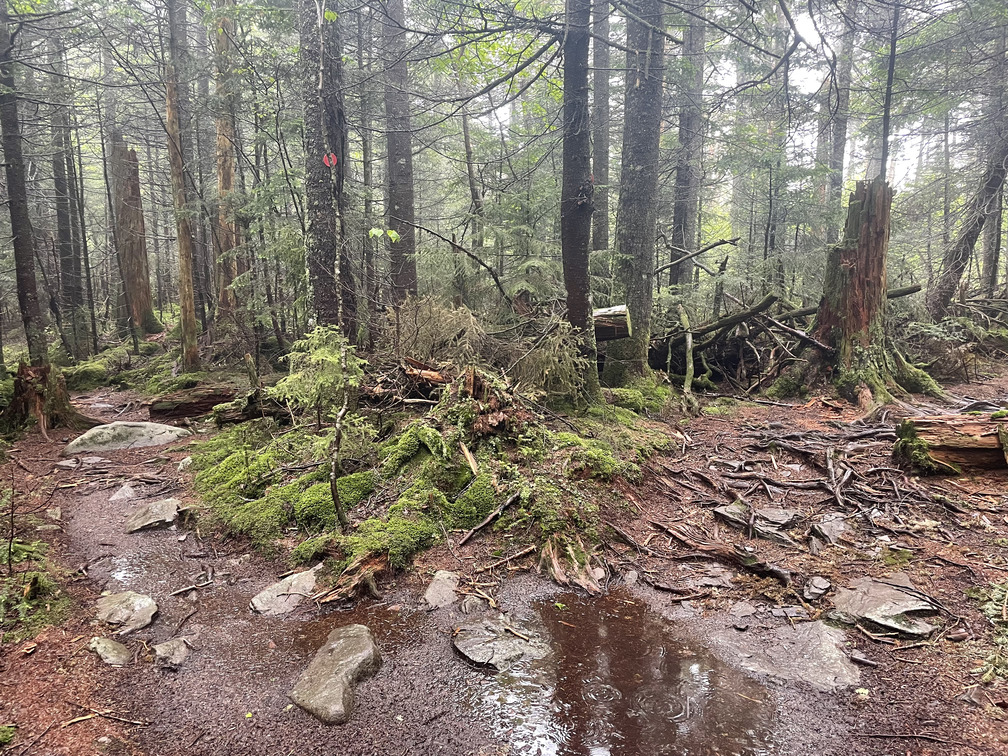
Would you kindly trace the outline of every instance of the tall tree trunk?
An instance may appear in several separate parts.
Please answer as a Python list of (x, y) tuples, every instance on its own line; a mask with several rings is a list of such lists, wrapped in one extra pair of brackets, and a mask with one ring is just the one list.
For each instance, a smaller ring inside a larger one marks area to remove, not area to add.
[[(609, 250), (609, 182), (610, 114), (610, 56), (609, 37), (610, 33), (609, 4), (598, 1), (593, 11), (593, 133), (593, 175), (595, 186), (592, 234), (592, 249), (598, 251)], [(639, 51), (635, 57), (641, 57)], [(628, 72), (633, 67), (628, 65)], [(625, 119), (625, 125), (630, 121)]]
[(982, 280), (982, 292), (984, 296), (993, 297), (997, 289), (1002, 246), (1003, 224), (1004, 186), (1002, 186), (998, 196), (994, 201), (996, 207), (992, 217), (985, 223), (984, 234), (984, 250)]
[(178, 70), (179, 58), (178, 37), (182, 30), (179, 24), (178, 0), (167, 0), (169, 36), (169, 57), (166, 67), (166, 123), (174, 208), (176, 216), (179, 272), (179, 292), (182, 368), (186, 373), (198, 370), (200, 361), (198, 352), (193, 284), (194, 239), (190, 221), (189, 207), (185, 177), (185, 155), (183, 151), (184, 140), (181, 123)]
[[(361, 73), (360, 90), (360, 130), (362, 161), (363, 201), (362, 246), (363, 293), (366, 307), (367, 337), (367, 348), (373, 350), (378, 328), (378, 284), (375, 266), (375, 246), (376, 242), (371, 233), (373, 222), (373, 155), (371, 125), (371, 100), (368, 95), (368, 76), (363, 72), (371, 70), (370, 56), (365, 67), (364, 52), (364, 11), (360, 9), (356, 12), (357, 22), (357, 57), (358, 69)], [(369, 23), (373, 17), (369, 14)]]
[(405, 58), (405, 17), (403, 0), (387, 0), (386, 15), (383, 23), (384, 51), (388, 61), (385, 73), (385, 103), (387, 138), (388, 228), (398, 236), (389, 245), (393, 302), (397, 305), (402, 303), (408, 295), (416, 296), (418, 291), (416, 248), (412, 140), (408, 67)]
[(589, 269), (589, 247), (593, 206), (593, 186), (591, 170), (591, 133), (588, 82), (588, 68), (591, 7), (591, 0), (566, 0), (566, 26), (563, 47), (563, 122), (561, 216), (561, 246), (568, 319), (578, 336), (583, 356), (589, 360), (589, 367), (586, 374), (585, 390), (590, 399), (595, 399), (600, 394)]
[(1008, 166), (1008, 130), (1001, 133), (991, 153), (977, 192), (965, 207), (963, 215), (964, 221), (955, 240), (945, 249), (940, 273), (926, 299), (928, 313), (936, 322), (946, 315), (959, 284), (973, 254), (974, 248), (988, 218), (992, 216), (1004, 185)]
[[(985, 223), (984, 234), (982, 283), (981, 288), (984, 295), (989, 297), (993, 296), (998, 284), (998, 271), (1001, 254), (1004, 197), (1005, 193), (1003, 185), (993, 203), (992, 214)], [(994, 62), (991, 69), (991, 95), (988, 108), (990, 120), (994, 127), (991, 143), (997, 144), (997, 130), (1005, 128), (1003, 118), (1008, 109), (1006, 99), (1005, 79), (1008, 73), (1008, 25), (1002, 24), (998, 35), (994, 52)]]
[(10, 19), (6, 0), (0, 2), (0, 129), (2, 137), (9, 210), (11, 223), (18, 302), (26, 337), (30, 362), (35, 366), (48, 365), (48, 358), (45, 326), (39, 306), (34, 257), (35, 242), (30, 216), (22, 138), (18, 112), (18, 97), (15, 83), (13, 46), (9, 28)]
[(655, 270), (655, 245), (658, 207), (659, 145), (661, 126), (665, 36), (654, 31), (664, 29), (663, 0), (642, 0), (635, 8), (635, 15), (627, 18), (627, 60), (622, 158), (616, 232), (616, 271), (619, 282), (625, 292), (631, 331), (630, 338), (608, 344), (604, 377), (611, 386), (622, 382), (626, 376), (643, 376), (647, 370)]
[[(702, 109), (705, 55), (705, 21), (692, 16), (687, 30), (682, 53), (689, 77), (689, 83), (682, 93), (683, 101), (679, 110), (679, 138), (672, 226), (670, 240), (673, 247), (673, 255), (685, 255), (697, 249), (699, 197), (701, 184), (701, 158), (703, 131), (703, 113)], [(670, 268), (670, 282), (673, 286), (689, 283), (693, 263), (685, 262)], [(700, 2), (697, 6), (697, 15), (703, 15), (704, 4)]]
[(82, 154), (79, 132), (79, 126), (75, 114), (72, 119), (75, 145), (77, 186), (76, 197), (80, 227), (81, 255), (81, 261), (87, 294), (87, 300), (93, 350), (96, 355), (99, 350), (96, 320), (94, 291), (84, 208), (84, 174)]
[(214, 237), (218, 276), (218, 286), (216, 322), (233, 316), (236, 300), (232, 286), (237, 274), (235, 249), (238, 245), (238, 229), (235, 217), (234, 183), (236, 132), (234, 119), (236, 96), (232, 65), (232, 39), (234, 35), (234, 23), (231, 17), (235, 0), (218, 0), (218, 18), (215, 38), (216, 68), (215, 84), (216, 106), (217, 220)]
[(859, 0), (848, 0), (843, 12), (841, 22), (844, 26), (841, 36), (840, 45), (836, 67), (835, 93), (831, 90), (829, 101), (831, 109), (836, 108), (832, 114), (831, 143), (829, 162), (829, 186), (830, 220), (826, 230), (826, 243), (833, 243), (838, 239), (844, 176), (844, 161), (847, 144), (847, 136), (850, 107), (850, 99), (857, 17), (860, 8)]

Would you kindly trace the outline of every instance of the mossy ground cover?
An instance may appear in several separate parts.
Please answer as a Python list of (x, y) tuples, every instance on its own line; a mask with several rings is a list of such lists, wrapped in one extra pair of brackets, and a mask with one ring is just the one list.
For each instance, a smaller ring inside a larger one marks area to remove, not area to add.
[(613, 483), (618, 479), (638, 480), (644, 459), (669, 447), (668, 435), (644, 424), (634, 411), (611, 405), (588, 407), (552, 428), (541, 415), (514, 399), (503, 385), (488, 379), (475, 390), (462, 379), (446, 389), (439, 403), (423, 416), (400, 416), (393, 429), (382, 418), (359, 414), (350, 425), (357, 431), (343, 444), (346, 471), (337, 481), (341, 502), (350, 516), (351, 529), (340, 533), (330, 491), (328, 456), (332, 430), (307, 425), (286, 433), (267, 423), (250, 423), (223, 431), (194, 449), (195, 486), (207, 505), (208, 514), (231, 533), (247, 537), (260, 549), (289, 551), (291, 561), (301, 564), (328, 557), (335, 571), (365, 555), (383, 555), (393, 569), (407, 567), (416, 553), (442, 541), (449, 532), (463, 533), (479, 524), (513, 493), (519, 498), (493, 524), (500, 537), (522, 545), (554, 539), (579, 545), (596, 537), (600, 503), (619, 501)]
[[(47, 626), (61, 623), (68, 616), (70, 603), (69, 598), (59, 585), (58, 576), (46, 556), (46, 545), (41, 542), (27, 543), (15, 539), (10, 550), (10, 562), (14, 571), (0, 580), (0, 643), (15, 643), (32, 638)], [(0, 554), (0, 560), (6, 566), (8, 559), (8, 544), (4, 541)]]

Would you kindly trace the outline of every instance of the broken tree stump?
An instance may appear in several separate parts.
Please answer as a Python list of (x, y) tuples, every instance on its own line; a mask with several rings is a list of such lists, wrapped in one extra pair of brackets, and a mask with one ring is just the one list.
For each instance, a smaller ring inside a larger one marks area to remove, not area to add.
[(612, 307), (597, 309), (593, 313), (593, 318), (596, 340), (598, 342), (629, 338), (632, 334), (632, 326), (626, 304)]
[(908, 462), (924, 472), (960, 474), (964, 468), (986, 470), (1008, 468), (1008, 418), (997, 418), (993, 415), (940, 415), (906, 418), (896, 429), (898, 439), (894, 447), (894, 455)]
[(216, 405), (229, 402), (235, 398), (236, 393), (234, 388), (225, 386), (199, 386), (191, 389), (184, 389), (160, 396), (152, 400), (148, 406), (150, 420), (160, 422), (200, 417), (210, 413)]

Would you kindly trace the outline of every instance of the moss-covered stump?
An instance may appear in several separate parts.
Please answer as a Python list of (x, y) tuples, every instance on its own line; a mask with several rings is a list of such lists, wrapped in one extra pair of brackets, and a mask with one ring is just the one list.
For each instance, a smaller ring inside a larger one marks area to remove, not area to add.
[(0, 418), (0, 428), (5, 432), (12, 432), (24, 428), (32, 419), (37, 423), (43, 436), (49, 441), (48, 429), (58, 427), (81, 430), (97, 426), (99, 422), (80, 413), (71, 404), (65, 381), (59, 369), (46, 365), (31, 366), (21, 362), (15, 376), (12, 399)]
[(975, 415), (909, 417), (897, 427), (897, 441), (894, 447), (894, 454), (897, 458), (907, 462), (923, 472), (957, 474), (966, 469), (999, 469), (1008, 466), (1008, 423), (1001, 423), (989, 416)]

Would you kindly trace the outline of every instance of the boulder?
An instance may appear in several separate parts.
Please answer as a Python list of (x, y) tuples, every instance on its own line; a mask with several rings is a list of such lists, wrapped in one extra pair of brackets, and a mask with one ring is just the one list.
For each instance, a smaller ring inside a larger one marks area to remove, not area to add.
[(125, 526), (125, 533), (131, 533), (144, 529), (170, 526), (175, 520), (181, 502), (173, 497), (153, 502), (145, 503), (134, 509), (127, 519)]
[(435, 574), (424, 595), (423, 600), (426, 606), (432, 610), (452, 605), (457, 599), (456, 591), (460, 580), (458, 573), (442, 570), (438, 570)]
[(131, 591), (127, 591), (98, 598), (96, 619), (112, 625), (120, 625), (118, 635), (124, 635), (149, 625), (158, 609), (157, 605), (151, 597)]
[(337, 628), (330, 632), (326, 640), (288, 695), (291, 701), (326, 724), (343, 724), (351, 718), (354, 700), (354, 687), (362, 681), (374, 675), (381, 666), (381, 656), (370, 631), (366, 626), (356, 624)]
[(462, 656), (476, 665), (500, 671), (523, 659), (539, 659), (545, 657), (549, 650), (547, 645), (534, 637), (528, 629), (518, 627), (504, 615), (496, 618), (490, 617), (482, 617), (469, 620), (460, 627), (453, 636), (453, 645)]
[(155, 657), (155, 663), (160, 667), (170, 669), (178, 669), (186, 660), (189, 654), (189, 648), (184, 639), (178, 638), (174, 638), (153, 646)]
[(135, 422), (117, 421), (92, 428), (67, 445), (62, 452), (62, 456), (68, 457), (87, 452), (106, 451), (137, 448), (167, 444), (189, 436), (191, 431), (169, 425), (147, 422)]
[(896, 573), (883, 580), (866, 577), (857, 580), (848, 588), (838, 588), (833, 600), (837, 616), (840, 620), (852, 623), (864, 620), (887, 630), (892, 630), (911, 637), (925, 638), (931, 635), (938, 627), (918, 618), (919, 614), (935, 614), (939, 609), (923, 595), (919, 593), (905, 573)]
[(250, 608), (254, 611), (269, 616), (277, 616), (292, 612), (304, 597), (310, 596), (314, 589), (316, 581), (316, 572), (323, 566), (320, 564), (310, 570), (293, 574), (269, 586), (254, 597), (250, 603)]
[(133, 653), (123, 644), (113, 640), (102, 637), (93, 637), (87, 648), (97, 654), (102, 661), (111, 666), (124, 666), (130, 663), (133, 657)]

